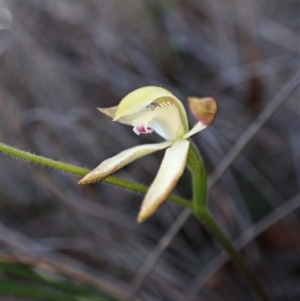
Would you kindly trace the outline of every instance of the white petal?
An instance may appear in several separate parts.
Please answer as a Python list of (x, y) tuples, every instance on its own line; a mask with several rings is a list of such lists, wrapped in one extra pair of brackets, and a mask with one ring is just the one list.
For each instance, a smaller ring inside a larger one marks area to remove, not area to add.
[(139, 214), (138, 218), (138, 222), (143, 222), (148, 218), (154, 213), (155, 213), (160, 206), (166, 199), (175, 186), (182, 174), (184, 170), (186, 163), (187, 156), (189, 147), (189, 141), (185, 140), (181, 140), (175, 142), (171, 147), (167, 149), (159, 170), (157, 175), (154, 181), (151, 185), (143, 201)]
[(158, 104), (157, 106), (153, 106), (149, 108), (145, 108), (133, 122), (134, 129), (133, 129), (136, 134), (144, 134), (153, 132), (153, 130), (166, 140), (175, 140), (182, 137), (185, 133), (182, 121), (181, 120), (178, 108), (172, 101), (164, 103)]
[(159, 150), (164, 149), (170, 146), (172, 143), (167, 141), (162, 143), (141, 145), (123, 151), (115, 156), (104, 161), (96, 168), (87, 174), (84, 178), (80, 180), (78, 184), (87, 184), (96, 182), (101, 180), (120, 169), (126, 165), (139, 158)]
[(208, 126), (202, 123), (203, 122), (198, 122), (188, 133), (184, 135), (185, 140), (186, 139), (195, 134), (203, 130)]
[(162, 107), (157, 107), (153, 112), (153, 119), (149, 123), (149, 127), (153, 128), (155, 132), (159, 134), (159, 135), (167, 140), (175, 140), (183, 136), (185, 132), (179, 111), (176, 105), (168, 104), (162, 104)]
[(124, 97), (121, 101), (115, 114), (114, 121), (118, 121), (118, 119), (127, 115), (136, 115), (153, 102), (161, 98), (171, 98), (175, 102), (177, 107), (179, 111), (180, 117), (182, 121), (185, 132), (189, 131), (188, 130), (188, 123), (185, 109), (181, 101), (170, 92), (164, 88), (152, 86), (146, 86), (148, 87), (143, 87), (133, 91)]

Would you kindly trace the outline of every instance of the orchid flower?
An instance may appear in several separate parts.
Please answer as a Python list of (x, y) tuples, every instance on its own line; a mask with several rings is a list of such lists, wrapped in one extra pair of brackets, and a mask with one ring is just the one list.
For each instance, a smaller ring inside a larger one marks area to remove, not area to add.
[(159, 170), (144, 199), (138, 217), (138, 222), (142, 222), (152, 215), (161, 206), (175, 186), (182, 174), (185, 167), (190, 143), (188, 140), (189, 137), (206, 128), (213, 121), (216, 114), (217, 106), (215, 101), (211, 98), (197, 98), (193, 97), (189, 98), (189, 103), (193, 114), (200, 120), (191, 130), (189, 130), (186, 112), (183, 105), (179, 99), (167, 90), (160, 87), (149, 86), (137, 89), (130, 93), (122, 99), (119, 105), (111, 108), (98, 108), (101, 112), (116, 121), (124, 124), (133, 126), (133, 130), (137, 135), (155, 132), (167, 141), (161, 143), (140, 145), (126, 150), (104, 161), (97, 167), (80, 180), (78, 184), (89, 184), (103, 179), (135, 160), (158, 150), (167, 149)]

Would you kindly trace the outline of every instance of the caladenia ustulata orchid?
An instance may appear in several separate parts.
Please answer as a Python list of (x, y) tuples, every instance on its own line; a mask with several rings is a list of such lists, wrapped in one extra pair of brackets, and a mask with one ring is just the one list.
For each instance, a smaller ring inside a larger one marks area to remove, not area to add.
[(133, 130), (137, 135), (155, 132), (167, 141), (161, 143), (140, 145), (123, 151), (115, 156), (104, 161), (97, 167), (80, 180), (78, 184), (89, 184), (103, 179), (126, 165), (139, 158), (159, 150), (167, 149), (159, 170), (144, 199), (138, 217), (138, 221), (142, 222), (152, 215), (166, 199), (175, 186), (178, 180), (182, 174), (186, 165), (187, 157), (190, 143), (188, 139), (189, 137), (206, 128), (214, 120), (217, 109), (216, 101), (211, 98), (190, 98), (189, 100), (192, 111), (198, 117), (199, 121), (191, 130), (189, 130), (186, 112), (183, 105), (179, 99), (167, 90), (161, 87), (149, 86), (135, 90), (123, 98), (118, 106), (109, 108), (98, 108), (101, 112), (110, 117), (115, 121), (125, 124), (133, 126)]
[(206, 201), (206, 171), (201, 156), (195, 146), (188, 140), (190, 136), (202, 130), (212, 123), (215, 117), (217, 109), (216, 101), (209, 97), (203, 98), (189, 97), (189, 108), (199, 121), (193, 128), (189, 131), (186, 113), (182, 104), (171, 92), (159, 87), (144, 87), (130, 93), (116, 107), (100, 109), (100, 111), (114, 120), (125, 124), (132, 125), (136, 134), (147, 134), (154, 131), (166, 140), (165, 142), (153, 144), (140, 145), (126, 150), (115, 156), (102, 162), (97, 168), (90, 172), (86, 169), (28, 153), (0, 143), (0, 152), (26, 160), (78, 175), (86, 175), (78, 184), (86, 184), (105, 179), (107, 183), (142, 193), (146, 193), (146, 187), (123, 179), (108, 176), (129, 163), (143, 156), (162, 149), (167, 149), (157, 175), (146, 194), (137, 221), (142, 222), (153, 214), (168, 196), (182, 174), (186, 164), (191, 172), (193, 192), (193, 202), (174, 196), (168, 197), (175, 202), (191, 210), (214, 236), (228, 253), (249, 282), (264, 301), (270, 300), (259, 280), (252, 271), (216, 222), (209, 211)]

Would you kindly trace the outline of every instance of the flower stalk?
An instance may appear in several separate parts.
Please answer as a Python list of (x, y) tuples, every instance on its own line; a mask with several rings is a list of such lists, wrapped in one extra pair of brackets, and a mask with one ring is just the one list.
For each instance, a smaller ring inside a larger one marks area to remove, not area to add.
[(202, 222), (209, 231), (215, 238), (219, 243), (224, 250), (228, 253), (232, 260), (257, 293), (261, 298), (261, 300), (266, 301), (270, 301), (270, 300), (262, 285), (257, 277), (252, 270), (245, 261), (239, 252), (238, 252), (230, 241), (223, 232), (210, 213), (206, 207), (194, 213)]
[(263, 301), (269, 301), (269, 298), (259, 280), (240, 254), (235, 248), (216, 222), (207, 207), (206, 200), (207, 189), (206, 185), (206, 172), (203, 160), (199, 152), (193, 143), (191, 141), (187, 161), (187, 165), (190, 170), (192, 175), (193, 197), (193, 212), (215, 238), (221, 246), (229, 255), (233, 261)]

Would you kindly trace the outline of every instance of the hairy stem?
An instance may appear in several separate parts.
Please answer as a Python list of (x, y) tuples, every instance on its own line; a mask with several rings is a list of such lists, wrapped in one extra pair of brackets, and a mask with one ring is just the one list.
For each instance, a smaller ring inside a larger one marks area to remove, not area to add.
[(240, 253), (237, 251), (230, 241), (222, 231), (221, 229), (215, 221), (213, 217), (207, 209), (203, 207), (203, 209), (194, 214), (196, 214), (210, 232), (216, 239), (220, 244), (223, 249), (227, 251), (230, 256), (232, 260), (240, 270), (248, 281), (256, 291), (263, 301), (269, 301), (269, 298), (265, 291), (260, 282), (254, 273), (244, 260)]
[(203, 160), (195, 145), (191, 142), (188, 155), (188, 159), (187, 163), (192, 175), (193, 195), (193, 211), (196, 216), (202, 221), (205, 226), (220, 244), (223, 249), (228, 253), (232, 260), (240, 270), (248, 281), (252, 286), (263, 301), (269, 301), (268, 295), (265, 293), (264, 289), (256, 276), (251, 269), (244, 260), (240, 253), (238, 252), (230, 241), (222, 231), (210, 213), (207, 208), (206, 201), (207, 186), (206, 181), (206, 172)]
[[(72, 174), (80, 176), (85, 176), (90, 170), (80, 167), (54, 160), (20, 150), (16, 148), (0, 143), (0, 152), (10, 156), (28, 161), (33, 163), (38, 164)], [(103, 182), (116, 186), (124, 188), (132, 191), (144, 194), (147, 192), (148, 188), (149, 187), (139, 184), (113, 176), (109, 176), (103, 180)], [(167, 199), (181, 206), (188, 208), (192, 210), (193, 208), (192, 203), (180, 197), (174, 195), (170, 195)]]

